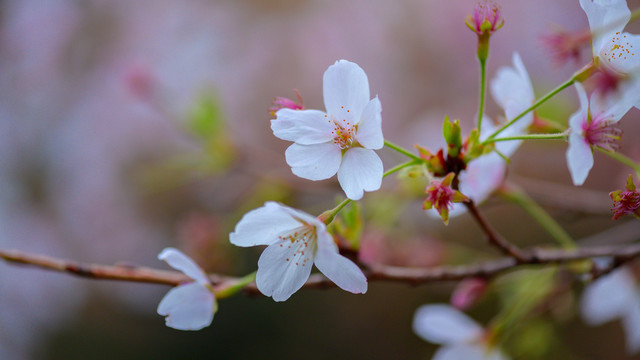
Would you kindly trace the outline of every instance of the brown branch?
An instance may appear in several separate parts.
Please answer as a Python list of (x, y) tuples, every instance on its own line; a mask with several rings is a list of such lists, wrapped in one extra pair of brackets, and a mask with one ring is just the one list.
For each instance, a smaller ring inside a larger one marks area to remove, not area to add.
[(533, 260), (526, 257), (519, 248), (509, 242), (494, 230), (480, 213), (472, 200), (464, 203), (471, 214), (483, 230), (487, 236), (488, 242), (496, 247), (504, 253), (512, 257), (521, 263), (531, 262)]
[[(154, 269), (129, 265), (110, 265), (88, 264), (71, 261), (40, 255), (27, 253), (15, 250), (0, 250), (0, 257), (8, 262), (13, 263), (27, 265), (45, 269), (69, 273), (81, 277), (90, 278), (100, 280), (116, 280), (133, 282), (150, 283), (172, 285), (174, 286), (190, 280), (190, 278), (180, 272)], [(213, 284), (221, 283), (225, 278), (213, 274), (210, 278)]]
[[(507, 257), (475, 264), (454, 266), (440, 266), (432, 268), (407, 268), (379, 265), (369, 266), (363, 271), (370, 281), (389, 281), (400, 282), (416, 285), (440, 281), (451, 281), (474, 277), (490, 277), (525, 266), (567, 263), (596, 257), (609, 256), (622, 263), (640, 256), (640, 243), (627, 245), (591, 247), (569, 250), (535, 248), (521, 251), (522, 261), (518, 260), (513, 257)], [(33, 266), (45, 269), (69, 273), (74, 275), (93, 279), (114, 280), (171, 285), (174, 286), (191, 280), (180, 272), (125, 265), (116, 265), (112, 266), (72, 262), (55, 258), (16, 251), (0, 250), (0, 258), (9, 262)], [(313, 274), (303, 287), (308, 288), (330, 288), (336, 285), (320, 274)], [(213, 274), (209, 276), (215, 288), (223, 288), (229, 284), (237, 282), (239, 278)], [(251, 294), (260, 294), (254, 282), (244, 287), (245, 292)]]

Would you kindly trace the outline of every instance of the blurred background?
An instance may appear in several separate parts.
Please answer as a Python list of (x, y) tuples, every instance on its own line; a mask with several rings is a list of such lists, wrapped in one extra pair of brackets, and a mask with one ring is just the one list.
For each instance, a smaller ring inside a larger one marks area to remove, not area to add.
[[(465, 27), (463, 18), (473, 10), (475, 0), (330, 1), (310, 0), (5, 0), (0, 3), (0, 247), (83, 261), (109, 264), (121, 262), (167, 269), (155, 256), (167, 245), (183, 250), (209, 271), (240, 275), (254, 270), (261, 250), (233, 248), (227, 236), (244, 213), (272, 199), (317, 215), (343, 197), (336, 179), (312, 182), (293, 176), (283, 157), (288, 143), (271, 135), (268, 109), (275, 96), (294, 98), (298, 88), (307, 107), (322, 109), (322, 73), (340, 58), (357, 62), (369, 75), (372, 94), (382, 99), (384, 137), (408, 148), (418, 143), (437, 150), (444, 115), (461, 119), (464, 132), (471, 128), (477, 107), (478, 68), (475, 52), (476, 36)], [(420, 304), (447, 301), (456, 284), (446, 283), (415, 287), (400, 284), (372, 283), (366, 295), (357, 296), (337, 290), (303, 290), (282, 304), (268, 298), (238, 296), (221, 301), (212, 326), (200, 332), (182, 332), (167, 328), (155, 309), (168, 287), (89, 280), (0, 263), (0, 359), (191, 359), (208, 357), (222, 359), (428, 359), (437, 347), (420, 339), (410, 330), (413, 313)], [(380, 192), (367, 194), (352, 216), (365, 221), (344, 237), (360, 243), (363, 261), (426, 267), (447, 263), (463, 263), (500, 255), (486, 245), (474, 222), (465, 214), (451, 220), (449, 227), (420, 210), (425, 182), (387, 178)], [(640, 230), (632, 223), (612, 222), (608, 192), (622, 188), (630, 171), (596, 152), (595, 167), (583, 188), (571, 187), (562, 141), (524, 143), (509, 166), (509, 180), (526, 191), (579, 240), (620, 225), (626, 228), (604, 240), (629, 242)], [(563, 81), (590, 59), (588, 49), (578, 62), (556, 65), (540, 38), (556, 29), (579, 30), (589, 26), (577, 0), (502, 1), (505, 26), (492, 37), (488, 76), (510, 63), (513, 51), (520, 53), (539, 97)], [(511, 335), (504, 349), (515, 359), (626, 359), (622, 328), (615, 322), (596, 328), (586, 327), (576, 314), (579, 292), (567, 292), (544, 313)], [(522, 210), (502, 199), (492, 199), (482, 208), (498, 229), (518, 245), (553, 244), (551, 237)], [(577, 108), (576, 90), (568, 89), (539, 110), (538, 114), (563, 123)], [(632, 136), (640, 131), (639, 110), (633, 109), (622, 122), (621, 152), (640, 161), (640, 144)], [(501, 289), (495, 288), (469, 312), (483, 324), (501, 309)], [(379, 152), (387, 169), (405, 160), (386, 148)], [(486, 114), (498, 120), (500, 109), (489, 98)], [(640, 7), (640, 0), (629, 0), (631, 9)], [(640, 33), (636, 23), (626, 29)]]

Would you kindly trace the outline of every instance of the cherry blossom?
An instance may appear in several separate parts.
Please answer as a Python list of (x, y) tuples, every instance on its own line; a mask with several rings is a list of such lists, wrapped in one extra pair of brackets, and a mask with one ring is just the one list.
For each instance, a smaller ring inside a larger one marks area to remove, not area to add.
[(580, 58), (580, 53), (583, 46), (585, 46), (591, 42), (592, 36), (590, 31), (582, 30), (583, 31), (570, 32), (563, 29), (557, 29), (554, 31), (546, 34), (541, 37), (542, 44), (546, 47), (556, 64), (561, 65), (571, 60), (577, 63)]
[(569, 122), (571, 131), (569, 135), (569, 146), (566, 154), (566, 158), (574, 185), (582, 185), (594, 163), (592, 147), (596, 146), (611, 151), (618, 149), (615, 141), (619, 139), (621, 134), (620, 130), (613, 127), (640, 98), (640, 83), (635, 85), (635, 91), (625, 92), (621, 99), (603, 98), (596, 93), (592, 94), (590, 101), (587, 99), (587, 95), (581, 83), (575, 83), (580, 102), (580, 109), (570, 117)]
[(259, 260), (256, 281), (257, 287), (264, 295), (273, 297), (274, 301), (285, 301), (306, 282), (314, 264), (326, 276), (342, 289), (354, 293), (366, 293), (368, 281), (358, 266), (338, 252), (338, 248), (332, 236), (327, 232), (325, 224), (317, 218), (304, 212), (273, 202), (267, 202), (264, 206), (251, 211), (244, 215), (230, 236), (230, 242), (235, 245), (245, 247), (267, 245)]
[(276, 111), (276, 119), (271, 120), (271, 128), (275, 136), (281, 139), (295, 142), (285, 151), (286, 160), (295, 175), (307, 179), (316, 181), (330, 178), (337, 173), (339, 182), (347, 197), (353, 200), (361, 199), (364, 191), (374, 191), (380, 189), (383, 172), (383, 163), (373, 150), (381, 149), (385, 144), (381, 128), (381, 105), (378, 98), (370, 99), (369, 85), (367, 75), (357, 64), (344, 60), (339, 60), (325, 71), (323, 78), (323, 89), (326, 112), (315, 110), (297, 110), (286, 108)]
[[(591, 30), (594, 35), (592, 42), (593, 57), (596, 63), (604, 67), (603, 72), (608, 75), (616, 75), (617, 96), (632, 91), (637, 91), (635, 83), (640, 82), (640, 35), (634, 35), (622, 31), (632, 15), (625, 0), (580, 0), (580, 4), (587, 16)], [(608, 92), (601, 91), (599, 95), (606, 96)], [(640, 99), (634, 105), (640, 108)]]
[(583, 318), (587, 324), (594, 326), (603, 324), (616, 319), (621, 320), (626, 337), (626, 348), (629, 353), (635, 353), (640, 351), (640, 290), (631, 271), (627, 268), (622, 268), (610, 274), (603, 276), (586, 288), (581, 299), (581, 313)]
[(505, 360), (509, 359), (498, 349), (487, 342), (486, 330), (465, 314), (446, 304), (422, 305), (415, 313), (413, 323), (413, 329), (416, 334), (425, 340), (443, 346), (436, 351), (433, 360)]
[(173, 248), (165, 248), (157, 257), (166, 262), (175, 269), (181, 271), (195, 281), (182, 284), (170, 290), (161, 301), (158, 306), (157, 311), (159, 315), (166, 316), (166, 326), (180, 330), (199, 330), (210, 325), (217, 310), (217, 302), (210, 283), (206, 274), (193, 260), (178, 250)]

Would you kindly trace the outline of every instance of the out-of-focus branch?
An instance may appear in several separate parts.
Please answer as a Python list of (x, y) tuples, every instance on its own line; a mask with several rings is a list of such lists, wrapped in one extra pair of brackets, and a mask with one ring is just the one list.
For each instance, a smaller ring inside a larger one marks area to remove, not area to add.
[(464, 203), (471, 214), (481, 227), (485, 233), (490, 244), (495, 246), (507, 255), (511, 256), (519, 262), (523, 263), (528, 261), (528, 260), (519, 248), (509, 242), (494, 230), (480, 213), (472, 200)]
[[(363, 270), (369, 281), (389, 281), (400, 282), (416, 285), (441, 281), (453, 281), (473, 277), (492, 277), (501, 273), (523, 267), (565, 263), (603, 256), (615, 258), (618, 265), (640, 256), (640, 242), (628, 245), (591, 247), (569, 250), (532, 248), (528, 250), (521, 250), (522, 261), (511, 257), (507, 257), (475, 264), (454, 266), (440, 266), (432, 268), (408, 268), (379, 265), (371, 265)], [(85, 278), (161, 284), (174, 286), (192, 280), (180, 272), (160, 270), (150, 268), (127, 265), (112, 265), (85, 264), (12, 250), (0, 250), (0, 257), (8, 262), (28, 265), (50, 270), (64, 272)], [(330, 288), (336, 285), (320, 274), (313, 274), (303, 287), (308, 288)], [(209, 276), (216, 290), (237, 282), (239, 278), (213, 274)], [(244, 287), (243, 291), (250, 294), (260, 294), (254, 282)]]

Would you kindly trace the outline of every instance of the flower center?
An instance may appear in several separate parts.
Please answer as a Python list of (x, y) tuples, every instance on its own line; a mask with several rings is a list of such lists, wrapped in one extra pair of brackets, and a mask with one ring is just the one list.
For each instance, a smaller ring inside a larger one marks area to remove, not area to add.
[(453, 206), (453, 199), (455, 194), (454, 190), (447, 186), (443, 186), (441, 182), (436, 180), (432, 182), (432, 185), (426, 190), (427, 196), (427, 200), (431, 202), (436, 209), (441, 210), (446, 208), (448, 209)]
[(583, 134), (586, 141), (591, 145), (597, 146), (604, 149), (612, 151), (616, 151), (620, 146), (615, 141), (620, 140), (623, 130), (613, 127), (611, 122), (606, 119), (596, 117), (591, 122), (583, 123)]
[(611, 209), (614, 213), (614, 220), (619, 218), (626, 214), (635, 213), (640, 207), (640, 194), (636, 191), (625, 191), (620, 194), (618, 199), (614, 200), (614, 204)]
[(602, 51), (601, 56), (606, 61), (608, 65), (615, 69), (617, 69), (616, 63), (625, 62), (629, 56), (629, 58), (635, 57), (635, 50), (631, 44), (627, 40), (627, 35), (616, 31), (616, 34), (612, 37), (610, 41), (605, 44)]
[(286, 246), (289, 250), (285, 261), (295, 265), (296, 266), (306, 266), (311, 260), (315, 251), (317, 236), (315, 226), (308, 224), (303, 224), (303, 225), (283, 234), (278, 237), (281, 241), (279, 246), (283, 248)]
[[(332, 116), (332, 119), (328, 121), (333, 123), (333, 129), (332, 133), (333, 137), (333, 143), (337, 145), (341, 149), (347, 149), (354, 146), (357, 129), (357, 125), (353, 124), (351, 119), (346, 118), (350, 116), (345, 116), (340, 120), (336, 120), (336, 116)], [(345, 110), (343, 106), (342, 109), (344, 112), (348, 113), (351, 111), (347, 109)]]

